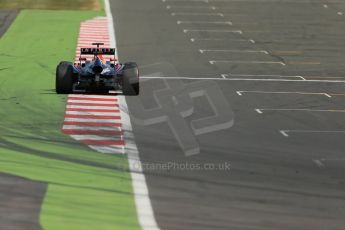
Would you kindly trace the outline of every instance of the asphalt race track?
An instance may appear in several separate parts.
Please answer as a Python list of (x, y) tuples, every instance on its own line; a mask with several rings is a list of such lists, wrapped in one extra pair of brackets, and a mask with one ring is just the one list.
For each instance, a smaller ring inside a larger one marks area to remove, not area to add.
[(4, 34), (15, 18), (18, 12), (14, 10), (0, 10), (0, 37)]
[(31, 181), (27, 179), (14, 176), (10, 176), (2, 173), (0, 173), (0, 221), (2, 229), (21, 230), (37, 230), (41, 229), (39, 222), (39, 215), (42, 203), (42, 197), (44, 197), (46, 190), (46, 184), (42, 182), (37, 182)]
[[(159, 226), (163, 230), (198, 229), (243, 229), (341, 230), (345, 224), (344, 137), (345, 61), (345, 4), (340, 1), (295, 0), (207, 0), (145, 0), (111, 0), (120, 59), (137, 61), (141, 67), (142, 83), (140, 98), (127, 98), (137, 144), (146, 175), (154, 212)], [(210, 164), (221, 169), (205, 170), (205, 165), (209, 168)], [(191, 167), (202, 167), (197, 170), (185, 169), (183, 165)], [(175, 164), (173, 168), (163, 168), (163, 164)], [(230, 164), (230, 169), (223, 165)]]

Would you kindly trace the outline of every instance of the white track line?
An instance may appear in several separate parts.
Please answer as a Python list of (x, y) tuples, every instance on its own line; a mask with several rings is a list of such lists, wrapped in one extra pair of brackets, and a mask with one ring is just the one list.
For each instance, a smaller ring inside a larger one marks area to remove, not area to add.
[(260, 74), (234, 74), (228, 73), (230, 74), (223, 74), (220, 76), (225, 77), (258, 77), (267, 79), (267, 77), (272, 78), (298, 78), (302, 80), (306, 80), (303, 76), (295, 75), (270, 75), (264, 74), (266, 75)]
[(177, 24), (180, 24), (178, 25), (183, 24), (213, 24), (218, 25), (216, 24), (221, 25), (230, 25), (231, 27), (232, 23), (231, 21), (177, 21)]
[(283, 136), (288, 137), (289, 135), (288, 136), (287, 131), (281, 130), (280, 132)]
[(256, 81), (261, 82), (259, 81), (266, 82), (297, 82), (314, 83), (345, 83), (345, 80), (341, 81), (343, 80), (306, 80), (288, 79), (258, 79), (252, 78), (254, 79), (238, 78), (228, 78), (226, 79), (222, 78), (218, 78), (214, 80), (220, 80), (237, 81)]
[[(141, 167), (135, 167), (141, 164), (139, 154), (134, 138), (131, 124), (126, 101), (125, 97), (119, 97), (121, 108), (120, 112), (124, 134), (124, 137), (126, 142), (125, 147), (125, 151), (128, 155), (129, 166), (130, 172), (132, 179), (133, 190), (138, 218), (138, 221), (142, 229), (143, 230), (160, 230), (157, 224), (152, 207), (151, 201), (150, 201), (148, 188), (146, 183), (146, 179)], [(109, 0), (104, 0), (106, 13), (108, 19), (111, 42), (112, 46), (116, 48), (116, 42), (115, 31), (113, 23), (113, 17), (110, 8)]]
[(265, 111), (293, 111), (310, 112), (326, 112), (341, 113), (345, 113), (345, 109), (343, 110), (335, 110), (319, 109), (302, 109), (284, 108), (280, 109), (266, 108), (258, 108), (254, 110), (261, 114)]
[(222, 74), (221, 77), (185, 77), (173, 76), (175, 77), (169, 76), (165, 77), (147, 76), (142, 76), (141, 79), (159, 79), (180, 80), (206, 80), (227, 81), (254, 81), (263, 82), (294, 82), (315, 83), (345, 83), (345, 80), (311, 80), (303, 79), (305, 80), (293, 79), (283, 79), (267, 78), (263, 79), (247, 78), (226, 78), (226, 74)]
[(200, 53), (211, 52), (215, 52), (228, 53), (226, 52), (233, 53), (263, 53), (268, 55), (269, 54), (268, 51), (264, 50), (227, 50), (223, 49), (225, 50), (217, 49), (199, 49)]
[[(266, 78), (259, 79), (257, 78), (226, 78), (227, 74), (222, 74), (221, 77), (187, 77), (173, 76), (175, 77), (169, 76), (165, 77), (153, 76), (142, 76), (141, 79), (159, 79), (180, 80), (205, 80), (226, 81), (245, 81), (272, 82), (295, 82), (314, 83), (345, 83), (345, 80), (307, 80), (300, 76), (299, 77), (304, 79), (298, 80), (300, 79), (286, 79)], [(284, 76), (282, 77), (286, 77), (288, 76)], [(333, 96), (335, 96), (334, 93)], [(299, 76), (294, 76), (297, 77)]]
[(293, 92), (281, 91), (283, 92), (275, 91), (236, 91), (236, 93), (240, 96), (241, 96), (246, 93), (264, 94), (294, 94), (311, 95), (318, 95), (325, 96), (329, 98), (332, 96), (326, 93), (321, 93), (305, 92)]
[(250, 40), (246, 39), (233, 39), (217, 38), (190, 38), (191, 42), (198, 42), (205, 41), (210, 42), (214, 41), (216, 42), (220, 41), (235, 42), (251, 42), (251, 38)]
[[(162, 0), (162, 2), (194, 2), (210, 3), (213, 2), (227, 3), (234, 2), (255, 2), (252, 0)], [(283, 1), (279, 0), (261, 0), (256, 2), (271, 2), (280, 3)], [(234, 9), (231, 7), (227, 7), (229, 10), (229, 8)], [(302, 1), (301, 1), (301, 3), (306, 3)], [(296, 3), (298, 3), (297, 1)]]
[(281, 130), (279, 131), (283, 136), (288, 137), (293, 133), (310, 134), (345, 134), (345, 130)]
[(192, 9), (194, 10), (195, 9), (209, 9), (214, 10), (218, 9), (214, 6), (179, 6), (168, 5), (167, 4), (166, 9)]
[(258, 109), (255, 109), (256, 112), (260, 114), (262, 114), (262, 111)]
[(321, 159), (320, 160), (314, 159), (313, 161), (317, 166), (321, 167), (325, 167), (325, 166)]
[(234, 33), (240, 34), (244, 33), (240, 30), (221, 30), (205, 29), (184, 29), (183, 31), (184, 33), (195, 32), (200, 32), (217, 33)]
[(171, 15), (174, 16), (178, 16), (176, 15), (183, 16), (214, 16), (223, 17), (225, 16), (221, 13), (202, 13), (186, 12), (172, 12)]
[(162, 2), (200, 2), (209, 3), (209, 0), (162, 0)]
[(229, 60), (210, 60), (209, 63), (211, 64), (222, 63), (226, 63), (243, 64), (277, 64), (285, 66), (286, 64), (284, 62), (270, 61), (245, 61)]
[(345, 158), (323, 158), (321, 159), (314, 159), (313, 161), (318, 167), (322, 168), (326, 166), (327, 165), (325, 165), (327, 161), (330, 162), (338, 162), (342, 161), (341, 162), (345, 161)]

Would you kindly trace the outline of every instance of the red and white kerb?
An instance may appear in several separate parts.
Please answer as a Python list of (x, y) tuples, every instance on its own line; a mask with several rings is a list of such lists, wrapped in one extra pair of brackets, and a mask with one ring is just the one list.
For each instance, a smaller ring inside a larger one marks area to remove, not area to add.
[[(62, 131), (76, 140), (87, 145), (91, 148), (100, 152), (104, 153), (123, 154), (125, 143), (123, 135), (121, 116), (119, 108), (119, 99), (117, 96), (101, 95), (94, 95), (70, 94), (68, 98)], [(80, 48), (85, 47), (91, 47), (91, 43), (96, 42), (103, 42), (105, 47), (109, 47), (110, 43), (107, 18), (103, 17), (99, 17), (92, 20), (84, 21), (81, 25), (76, 53), (75, 62), (79, 62)], [(85, 57), (92, 59), (92, 54), (90, 57)]]

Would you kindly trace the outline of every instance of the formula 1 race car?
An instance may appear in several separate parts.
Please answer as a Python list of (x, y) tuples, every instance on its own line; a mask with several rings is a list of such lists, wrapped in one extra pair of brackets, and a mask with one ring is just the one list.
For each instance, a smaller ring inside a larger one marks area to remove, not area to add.
[[(101, 43), (92, 43), (92, 45), (96, 45), (98, 47), (88, 48), (81, 48), (80, 51), (79, 63), (74, 64), (71, 62), (63, 61), (58, 64), (56, 71), (56, 91), (58, 94), (81, 93), (109, 93), (113, 91), (122, 91), (123, 95), (139, 95), (139, 73), (137, 64), (133, 62), (127, 62), (122, 64), (117, 62), (115, 58), (115, 48), (100, 48), (99, 46), (105, 44)], [(108, 59), (103, 57), (107, 55), (112, 55), (112, 58)], [(90, 59), (85, 58), (85, 56), (90, 56)]]

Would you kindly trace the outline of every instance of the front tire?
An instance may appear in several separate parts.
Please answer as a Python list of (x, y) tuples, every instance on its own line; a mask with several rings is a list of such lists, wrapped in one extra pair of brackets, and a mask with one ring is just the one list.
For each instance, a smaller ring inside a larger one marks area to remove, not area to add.
[(139, 73), (137, 64), (133, 62), (127, 62), (129, 63), (124, 63), (123, 76), (123, 83), (122, 87), (123, 93), (124, 95), (129, 96), (139, 95), (140, 88), (139, 85)]
[(70, 62), (69, 62), (64, 61), (60, 62), (56, 69), (56, 93), (61, 94), (65, 94), (72, 93), (73, 89), (73, 84), (75, 81), (74, 77), (75, 78), (73, 70), (73, 64)]

